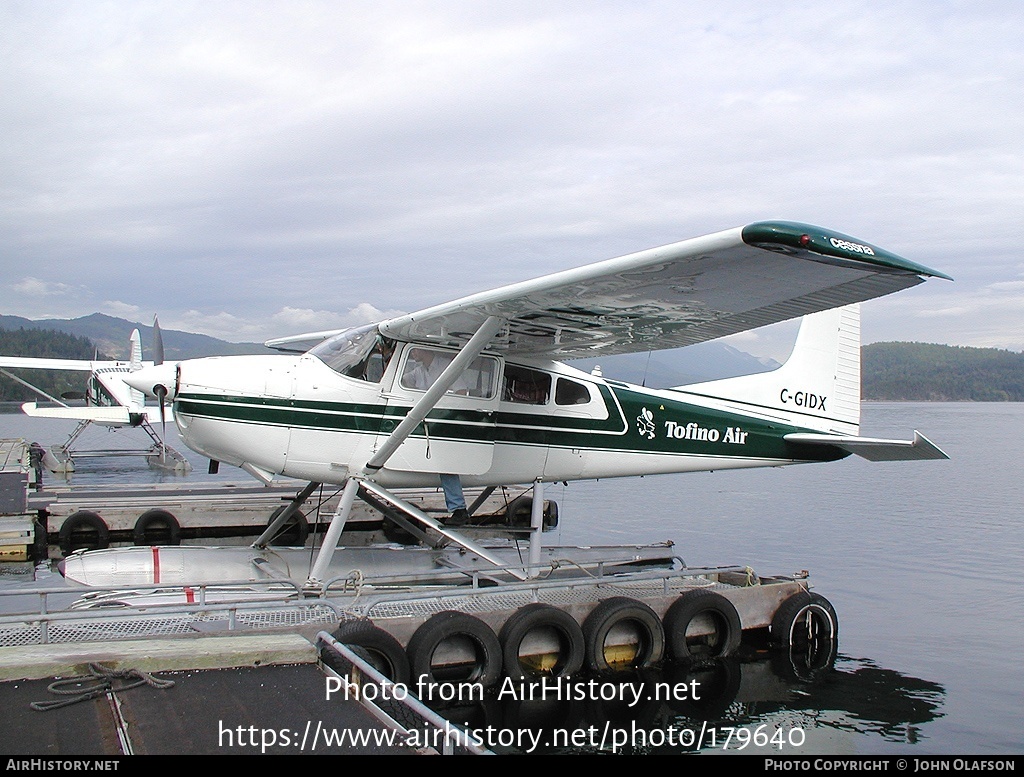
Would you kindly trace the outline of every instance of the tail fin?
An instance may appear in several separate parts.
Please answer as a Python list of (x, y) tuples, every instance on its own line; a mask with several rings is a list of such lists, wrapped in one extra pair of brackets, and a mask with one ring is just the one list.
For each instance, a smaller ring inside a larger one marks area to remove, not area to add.
[(141, 337), (138, 329), (134, 329), (129, 339), (129, 367), (131, 371), (136, 371), (142, 368), (142, 356)]
[(712, 396), (753, 409), (770, 410), (791, 425), (837, 434), (854, 435), (859, 433), (860, 405), (860, 311), (857, 304), (804, 316), (791, 356), (775, 371), (677, 387), (680, 391)]
[[(142, 369), (142, 350), (140, 333), (138, 329), (134, 329), (129, 340), (129, 369), (133, 372)], [(134, 410), (144, 407), (145, 403), (145, 395), (136, 389), (129, 388), (129, 407)]]

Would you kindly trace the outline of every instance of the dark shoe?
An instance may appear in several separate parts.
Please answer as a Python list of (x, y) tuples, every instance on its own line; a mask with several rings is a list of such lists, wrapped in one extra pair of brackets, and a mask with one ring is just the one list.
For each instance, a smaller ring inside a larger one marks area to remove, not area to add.
[(468, 523), (470, 518), (468, 511), (464, 508), (454, 510), (448, 519), (444, 521), (445, 525), (452, 526), (462, 526)]

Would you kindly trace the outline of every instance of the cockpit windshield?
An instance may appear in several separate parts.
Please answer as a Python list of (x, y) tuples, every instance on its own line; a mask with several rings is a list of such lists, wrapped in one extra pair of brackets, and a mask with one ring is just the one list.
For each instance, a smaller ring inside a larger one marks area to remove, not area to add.
[(375, 383), (380, 381), (394, 351), (394, 342), (378, 333), (377, 324), (372, 324), (347, 330), (323, 342), (311, 349), (308, 353), (318, 358), (338, 373), (353, 378)]

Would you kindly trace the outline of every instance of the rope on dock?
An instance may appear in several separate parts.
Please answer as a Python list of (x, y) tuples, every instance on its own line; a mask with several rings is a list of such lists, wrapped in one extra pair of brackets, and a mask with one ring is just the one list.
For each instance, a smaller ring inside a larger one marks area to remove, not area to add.
[[(95, 663), (89, 663), (89, 674), (64, 678), (49, 684), (47, 690), (52, 693), (66, 698), (30, 703), (31, 708), (38, 711), (46, 711), (64, 707), (101, 696), (111, 692), (122, 692), (145, 684), (158, 689), (168, 689), (175, 685), (175, 681), (156, 678), (152, 674), (136, 669), (114, 670)], [(114, 687), (114, 681), (119, 679), (130, 681), (118, 687)]]

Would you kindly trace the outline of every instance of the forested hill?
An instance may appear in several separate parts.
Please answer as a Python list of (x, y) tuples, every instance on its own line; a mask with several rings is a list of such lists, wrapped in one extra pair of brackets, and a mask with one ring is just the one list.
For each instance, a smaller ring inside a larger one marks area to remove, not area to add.
[[(110, 358), (97, 352), (90, 339), (56, 331), (18, 328), (9, 330), (0, 328), (0, 355), (85, 360)], [(14, 374), (38, 387), (52, 396), (57, 397), (68, 391), (83, 392), (88, 374), (87, 372), (40, 370), (15, 370)], [(22, 385), (0, 374), (0, 401), (43, 399)]]
[(862, 348), (862, 393), (865, 400), (947, 401), (1024, 401), (1024, 354), (993, 348), (979, 348), (903, 342), (873, 343)]

